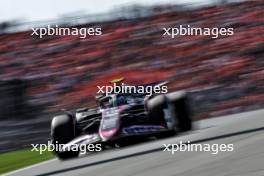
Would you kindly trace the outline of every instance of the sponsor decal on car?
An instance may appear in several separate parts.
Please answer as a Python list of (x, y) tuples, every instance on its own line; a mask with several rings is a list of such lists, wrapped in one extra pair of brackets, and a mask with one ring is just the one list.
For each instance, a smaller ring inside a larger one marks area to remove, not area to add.
[(125, 134), (140, 134), (144, 133), (155, 132), (166, 128), (160, 125), (134, 125), (132, 126), (128, 126), (130, 127), (123, 128), (122, 132)]

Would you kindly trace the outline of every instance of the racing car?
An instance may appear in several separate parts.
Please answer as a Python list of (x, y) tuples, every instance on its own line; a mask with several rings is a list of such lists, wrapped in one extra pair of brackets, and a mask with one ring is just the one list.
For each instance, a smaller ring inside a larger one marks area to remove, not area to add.
[[(154, 137), (159, 138), (173, 135), (179, 132), (191, 130), (192, 126), (190, 107), (189, 100), (186, 91), (178, 91), (164, 94), (153, 94), (150, 96), (143, 94), (134, 93), (118, 94), (113, 93), (106, 95), (100, 95), (96, 97), (97, 104), (96, 108), (82, 108), (75, 110), (72, 112), (67, 111), (60, 115), (53, 117), (51, 124), (51, 140), (53, 144), (62, 144), (70, 148), (71, 145), (76, 145), (101, 144), (104, 146), (119, 147), (128, 142), (130, 139), (139, 137), (143, 138)], [(79, 155), (79, 150), (64, 150), (62, 151), (55, 151), (56, 156), (61, 160), (76, 157)], [(159, 86), (163, 84), (155, 84)]]

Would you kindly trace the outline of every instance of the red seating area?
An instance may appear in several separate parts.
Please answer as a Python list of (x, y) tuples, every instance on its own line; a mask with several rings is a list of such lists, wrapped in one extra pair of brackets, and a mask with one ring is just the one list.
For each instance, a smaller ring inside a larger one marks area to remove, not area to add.
[[(227, 109), (239, 111), (247, 106), (260, 107), (264, 102), (264, 71), (263, 53), (264, 47), (264, 10), (264, 1), (253, 1), (240, 3), (209, 7), (183, 12), (170, 12), (140, 19), (120, 20), (94, 24), (102, 28), (103, 35), (88, 37), (82, 40), (77, 36), (47, 36), (41, 39), (31, 36), (31, 31), (0, 35), (0, 80), (18, 78), (30, 80), (31, 84), (28, 93), (31, 103), (43, 105), (47, 110), (53, 112), (59, 109), (78, 107), (92, 104), (93, 98), (97, 91), (97, 85), (105, 85), (110, 80), (121, 76), (126, 78), (126, 83), (139, 84), (168, 79), (172, 81), (168, 87), (172, 90), (186, 89), (193, 92), (194, 103), (202, 101), (201, 110), (197, 110), (198, 114), (197, 118), (204, 118), (210, 116), (225, 114)], [(190, 25), (194, 27), (234, 27), (234, 36), (221, 36), (217, 39), (213, 39), (209, 36), (178, 36), (173, 39), (163, 35), (162, 27), (176, 27), (182, 24)], [(80, 27), (90, 27), (89, 23)]]

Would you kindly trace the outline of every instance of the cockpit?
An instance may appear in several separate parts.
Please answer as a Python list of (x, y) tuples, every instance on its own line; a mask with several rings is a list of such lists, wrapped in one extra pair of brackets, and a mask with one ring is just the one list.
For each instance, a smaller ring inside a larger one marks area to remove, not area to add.
[(111, 95), (104, 97), (100, 100), (100, 106), (103, 108), (109, 108), (119, 106), (126, 105), (130, 103), (131, 103), (132, 99), (132, 97), (126, 95), (118, 94), (114, 94), (112, 95)]

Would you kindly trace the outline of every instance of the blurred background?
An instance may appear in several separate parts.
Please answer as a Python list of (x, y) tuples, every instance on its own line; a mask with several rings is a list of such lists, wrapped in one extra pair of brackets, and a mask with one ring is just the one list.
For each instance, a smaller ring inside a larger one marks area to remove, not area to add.
[[(38, 19), (15, 20), (1, 15), (0, 34), (0, 152), (4, 152), (28, 147), (32, 143), (47, 143), (51, 118), (63, 109), (71, 109), (95, 105), (94, 97), (98, 91), (96, 85), (105, 85), (113, 78), (126, 77), (126, 83), (134, 85), (166, 80), (170, 80), (169, 91), (186, 89), (190, 93), (195, 120), (263, 108), (264, 102), (264, 4), (264, 0), (248, 1), (223, 1), (187, 2), (178, 4), (170, 2), (157, 4), (137, 4), (131, 5), (123, 3), (120, 7), (113, 7), (110, 11), (91, 14), (82, 11), (56, 17), (50, 16), (46, 19), (36, 20)], [(77, 27), (102, 27), (103, 36), (89, 36), (85, 39), (81, 39), (77, 36), (46, 36), (41, 39), (35, 36), (31, 36), (31, 27), (41, 27), (49, 24), (53, 25)], [(175, 27), (185, 24), (195, 27), (217, 27), (234, 28), (234, 36), (223, 36), (213, 40), (210, 36), (176, 36), (173, 40), (167, 36), (162, 36), (164, 27)]]

